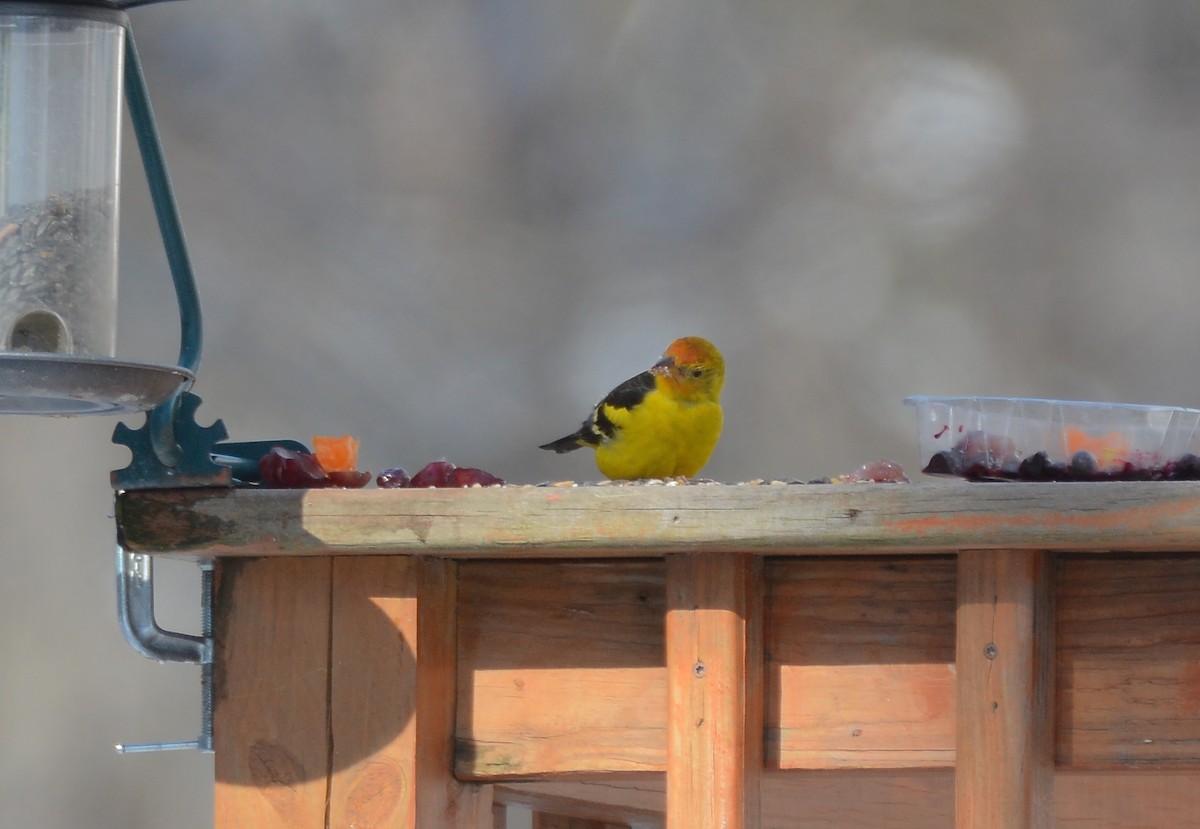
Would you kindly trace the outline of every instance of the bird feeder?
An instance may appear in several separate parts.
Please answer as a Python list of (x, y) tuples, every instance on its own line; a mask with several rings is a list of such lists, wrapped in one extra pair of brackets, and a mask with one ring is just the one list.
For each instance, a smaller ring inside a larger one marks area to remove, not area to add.
[[(0, 2), (0, 413), (70, 415), (145, 411), (172, 399), (191, 384), (199, 349), (199, 312), (138, 63), (123, 6), (137, 3)], [(178, 365), (145, 364), (118, 359), (116, 350), (121, 121), (123, 88), (155, 201), (184, 320), (184, 342)]]
[[(191, 486), (230, 486), (239, 467), (252, 466), (272, 442), (228, 443), (222, 422), (200, 428), (193, 418), (200, 399), (190, 392), (201, 351), (201, 319), (195, 284), (140, 65), (124, 8), (153, 0), (85, 0), (31, 3), (0, 0), (0, 414), (69, 415), (146, 412), (146, 424), (137, 430), (119, 423), (112, 439), (132, 450), (130, 466), (112, 473), (112, 485), (119, 490)], [(123, 100), (138, 145), (178, 303), (181, 347), (173, 365), (120, 360), (116, 348), (121, 126)], [(125, 637), (137, 652), (159, 661), (201, 664), (203, 703), (201, 735), (196, 740), (123, 746), (124, 752), (192, 747), (211, 751), (212, 634), (206, 625), (199, 637), (163, 630), (154, 619), (152, 557), (117, 549), (118, 617)], [(202, 562), (202, 609), (212, 605), (211, 567)]]

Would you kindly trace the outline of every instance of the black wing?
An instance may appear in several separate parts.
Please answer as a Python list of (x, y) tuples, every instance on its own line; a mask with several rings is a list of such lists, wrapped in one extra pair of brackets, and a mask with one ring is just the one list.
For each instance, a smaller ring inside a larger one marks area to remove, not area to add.
[(592, 412), (576, 432), (539, 447), (543, 449), (564, 453), (585, 446), (596, 446), (606, 439), (613, 438), (617, 428), (605, 414), (604, 410), (606, 406), (614, 408), (631, 409), (637, 405), (645, 398), (646, 394), (655, 388), (655, 377), (649, 370), (626, 380), (613, 389), (602, 401), (595, 406)]
[(656, 381), (655, 376), (649, 371), (645, 371), (623, 382), (613, 389), (604, 399), (600, 405), (608, 405), (615, 408), (630, 409), (641, 403), (647, 394), (655, 388)]

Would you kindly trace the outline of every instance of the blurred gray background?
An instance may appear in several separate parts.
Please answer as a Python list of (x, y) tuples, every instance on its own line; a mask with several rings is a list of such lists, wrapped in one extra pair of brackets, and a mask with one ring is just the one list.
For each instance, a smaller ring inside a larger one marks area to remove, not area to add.
[[(1192, 2), (1092, 0), (979, 4), (678, 0), (564, 3), (553, 0), (192, 0), (131, 12), (204, 301), (206, 348), (198, 385), (201, 423), (222, 417), (235, 440), (351, 433), (362, 441), (362, 467), (419, 466), (440, 456), (521, 482), (598, 477), (586, 453), (557, 457), (534, 447), (574, 428), (604, 391), (650, 364), (674, 337), (699, 333), (717, 342), (727, 356), (726, 433), (704, 474), (720, 480), (833, 475), (886, 456), (919, 478), (910, 394), (997, 394), (1200, 405), (1200, 364), (1192, 350), (1200, 307), (1200, 6)], [(128, 452), (109, 443), (114, 419), (5, 418), (0, 426), (0, 557), (0, 826), (199, 827), (211, 824), (212, 759), (191, 753), (114, 757), (113, 742), (189, 738), (198, 730), (198, 670), (144, 661), (122, 642), (114, 619), (110, 470), (124, 465)], [(127, 135), (122, 201), (120, 356), (172, 363), (178, 347), (174, 300), (136, 151)], [(180, 629), (198, 625), (195, 568), (170, 561), (160, 566), (160, 622)]]

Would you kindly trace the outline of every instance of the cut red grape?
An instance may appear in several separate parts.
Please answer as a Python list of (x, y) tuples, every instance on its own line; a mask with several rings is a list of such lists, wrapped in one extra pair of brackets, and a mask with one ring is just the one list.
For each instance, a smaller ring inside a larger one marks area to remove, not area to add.
[(263, 486), (273, 488), (318, 488), (331, 486), (333, 483), (314, 455), (282, 447), (276, 446), (259, 460), (260, 482)]
[(473, 485), (488, 486), (505, 484), (504, 480), (490, 473), (478, 468), (455, 468), (452, 474), (452, 486), (461, 487), (468, 487)]
[(377, 476), (376, 483), (379, 488), (401, 488), (409, 486), (410, 478), (404, 469), (399, 467), (395, 467), (386, 469)]
[(370, 471), (340, 470), (332, 470), (327, 473), (332, 485), (340, 488), (355, 489), (365, 487), (370, 481), (372, 477)]
[(411, 488), (444, 487), (457, 486), (453, 482), (453, 474), (456, 468), (454, 464), (445, 460), (430, 462), (413, 476), (409, 484)]
[(410, 478), (402, 468), (387, 469), (377, 477), (376, 482), (380, 488), (454, 488), (469, 487), (473, 485), (487, 486), (503, 484), (504, 480), (479, 468), (460, 468), (448, 460), (437, 460), (429, 463)]

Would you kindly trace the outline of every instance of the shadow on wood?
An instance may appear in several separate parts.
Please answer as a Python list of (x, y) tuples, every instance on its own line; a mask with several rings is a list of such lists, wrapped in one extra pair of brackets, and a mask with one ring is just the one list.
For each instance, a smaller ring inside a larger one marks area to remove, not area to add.
[(769, 560), (766, 572), (767, 717), (766, 743), (767, 767), (783, 769), (881, 768), (952, 768), (955, 750), (955, 558), (942, 556), (919, 557), (839, 557)]
[(544, 773), (641, 771), (664, 768), (666, 743), (666, 694), (663, 620), (666, 606), (664, 562), (660, 561), (522, 562), (465, 562), (459, 565), (459, 657), (456, 774), (465, 779), (494, 778)]
[(491, 816), (490, 789), (460, 785), (451, 776), (456, 646), (456, 566), (452, 561), (399, 557), (308, 557), (287, 561), (264, 559), (221, 562), (216, 625), (216, 808), (218, 825), (305, 826), (314, 814), (324, 814), (331, 825), (383, 825), (398, 819), (404, 825), (437, 825), (466, 815)]

